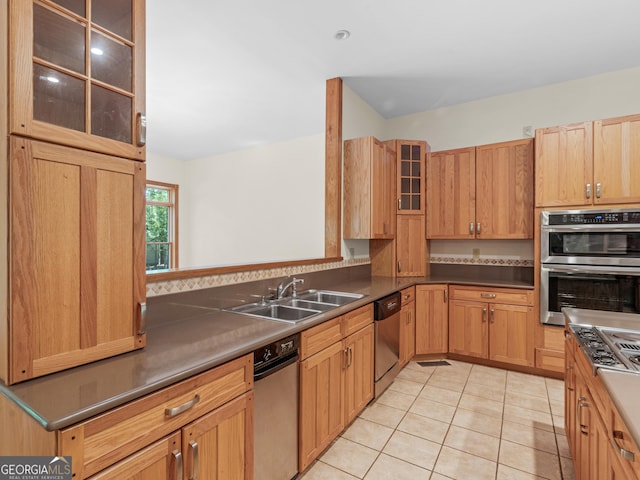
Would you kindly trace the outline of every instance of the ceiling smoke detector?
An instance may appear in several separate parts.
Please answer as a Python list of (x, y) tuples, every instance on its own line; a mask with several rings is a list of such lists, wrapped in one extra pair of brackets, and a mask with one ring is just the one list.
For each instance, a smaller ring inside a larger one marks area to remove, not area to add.
[(350, 36), (350, 32), (347, 30), (339, 30), (335, 33), (334, 38), (337, 40), (345, 40), (349, 38)]

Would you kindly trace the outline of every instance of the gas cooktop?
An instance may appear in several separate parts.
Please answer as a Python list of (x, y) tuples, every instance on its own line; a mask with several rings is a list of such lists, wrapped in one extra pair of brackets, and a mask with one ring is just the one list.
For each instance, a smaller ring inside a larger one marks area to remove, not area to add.
[(605, 368), (640, 374), (640, 331), (617, 329), (613, 328), (572, 324), (568, 327), (573, 331), (581, 346), (587, 355), (594, 369)]

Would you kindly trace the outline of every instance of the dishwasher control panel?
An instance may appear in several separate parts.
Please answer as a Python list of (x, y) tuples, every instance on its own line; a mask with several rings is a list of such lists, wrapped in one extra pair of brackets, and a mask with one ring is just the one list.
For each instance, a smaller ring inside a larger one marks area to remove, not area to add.
[(259, 348), (254, 351), (254, 369), (261, 368), (282, 358), (288, 356), (297, 352), (299, 344), (299, 335), (296, 334)]

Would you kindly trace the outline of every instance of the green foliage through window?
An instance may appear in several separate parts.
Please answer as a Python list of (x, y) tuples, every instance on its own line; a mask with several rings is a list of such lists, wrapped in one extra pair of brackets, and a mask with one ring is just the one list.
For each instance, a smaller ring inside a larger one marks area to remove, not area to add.
[(151, 184), (147, 186), (146, 191), (146, 270), (162, 270), (177, 267), (172, 258), (172, 253), (176, 247), (174, 243), (175, 235), (174, 229), (176, 224), (175, 213), (175, 198), (177, 194), (177, 186), (160, 186)]

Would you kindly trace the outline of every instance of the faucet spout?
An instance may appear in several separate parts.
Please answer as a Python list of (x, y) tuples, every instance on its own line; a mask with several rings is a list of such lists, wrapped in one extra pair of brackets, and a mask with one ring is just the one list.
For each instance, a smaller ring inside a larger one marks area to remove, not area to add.
[(297, 295), (296, 285), (299, 283), (303, 284), (305, 279), (298, 279), (295, 277), (287, 283), (287, 282), (290, 277), (286, 276), (278, 285), (276, 291), (276, 299), (281, 300), (285, 295), (286, 292), (290, 287), (292, 292), (291, 295), (294, 299)]

